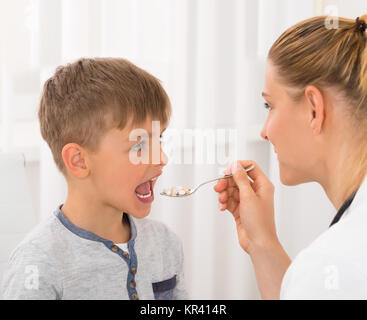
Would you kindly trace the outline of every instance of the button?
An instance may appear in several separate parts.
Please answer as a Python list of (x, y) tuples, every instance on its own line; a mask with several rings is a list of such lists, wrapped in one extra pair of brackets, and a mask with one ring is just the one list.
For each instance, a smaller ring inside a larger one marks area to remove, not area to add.
[(111, 249), (113, 252), (117, 252), (119, 250), (118, 246), (114, 245), (111, 247)]
[(138, 295), (135, 293), (134, 292), (131, 296), (132, 299), (135, 300), (139, 300)]
[(128, 253), (124, 251), (122, 254), (126, 259), (129, 259), (129, 254)]
[(129, 285), (130, 285), (131, 288), (135, 288), (136, 286), (136, 282), (135, 281), (131, 281)]
[(131, 272), (134, 276), (137, 272), (137, 268), (133, 267), (131, 268)]

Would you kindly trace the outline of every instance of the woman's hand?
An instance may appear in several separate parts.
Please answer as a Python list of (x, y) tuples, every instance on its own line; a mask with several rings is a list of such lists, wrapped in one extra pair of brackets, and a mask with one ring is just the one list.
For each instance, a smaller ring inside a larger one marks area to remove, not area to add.
[[(220, 180), (214, 188), (215, 191), (219, 193), (220, 210), (227, 210), (232, 213), (236, 223), (239, 242), (242, 248), (251, 255), (252, 251), (259, 247), (270, 246), (275, 243), (278, 243), (274, 219), (274, 186), (257, 165), (252, 161), (236, 161), (226, 170), (225, 174), (233, 173), (233, 177)], [(247, 173), (242, 169), (248, 167), (253, 164), (256, 167)], [(254, 181), (252, 182), (248, 179), (248, 175)]]
[[(242, 248), (250, 255), (254, 268), (255, 274), (260, 292), (263, 299), (279, 299), (282, 280), (285, 273), (291, 262), (289, 257), (282, 247), (277, 237), (274, 219), (274, 186), (255, 163), (251, 161), (237, 161), (227, 170), (226, 174), (233, 173), (233, 177), (220, 180), (214, 188), (219, 194), (219, 201), (221, 204), (221, 210), (229, 210), (234, 216), (236, 223), (239, 242)], [(254, 164), (256, 167), (247, 173), (242, 169)], [(254, 181), (252, 183), (248, 178), (248, 176)]]

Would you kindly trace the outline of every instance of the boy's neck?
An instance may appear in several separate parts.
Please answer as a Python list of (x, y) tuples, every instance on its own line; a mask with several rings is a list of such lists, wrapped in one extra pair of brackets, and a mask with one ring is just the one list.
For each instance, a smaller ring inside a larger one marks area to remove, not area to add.
[(91, 232), (101, 237), (112, 241), (115, 243), (125, 243), (129, 241), (131, 236), (130, 226), (127, 219), (123, 219), (123, 212), (111, 207), (106, 206), (95, 200), (85, 199), (81, 196), (76, 196), (69, 193), (67, 199), (61, 209), (63, 213), (72, 223), (78, 227)]

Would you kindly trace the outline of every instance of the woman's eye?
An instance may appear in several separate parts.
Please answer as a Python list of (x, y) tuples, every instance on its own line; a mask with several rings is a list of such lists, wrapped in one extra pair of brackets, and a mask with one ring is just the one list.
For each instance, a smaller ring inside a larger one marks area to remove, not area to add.
[(272, 108), (268, 103), (264, 103), (264, 105), (267, 110), (271, 110)]

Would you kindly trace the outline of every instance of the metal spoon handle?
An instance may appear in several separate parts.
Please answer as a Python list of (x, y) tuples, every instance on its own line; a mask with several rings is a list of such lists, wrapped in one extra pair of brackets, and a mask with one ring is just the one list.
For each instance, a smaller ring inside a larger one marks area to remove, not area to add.
[[(167, 196), (172, 197), (180, 198), (189, 196), (196, 192), (200, 187), (211, 182), (232, 177), (232, 174), (228, 174), (230, 175), (224, 175), (224, 176), (213, 179), (207, 181), (202, 183), (193, 189), (187, 189), (189, 192), (182, 195), (179, 195), (177, 192), (175, 195), (171, 195), (171, 191), (168, 195), (166, 192), (162, 192), (159, 194)], [(250, 167), (243, 169), (247, 172), (253, 169), (254, 169), (255, 165), (251, 165)]]
[[(196, 189), (208, 183), (223, 179), (229, 178), (233, 176), (233, 174), (228, 174), (230, 175), (225, 175), (221, 177), (209, 180), (209, 181), (204, 182), (197, 186), (198, 187), (194, 189)], [(253, 169), (254, 169), (254, 167), (256, 166), (252, 165), (250, 167), (243, 169), (247, 172)]]

